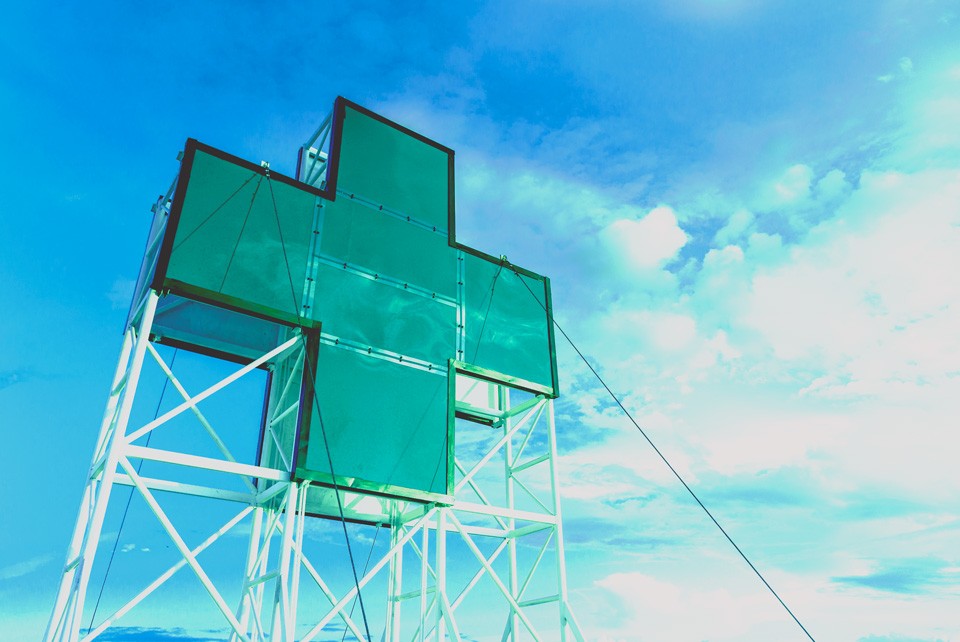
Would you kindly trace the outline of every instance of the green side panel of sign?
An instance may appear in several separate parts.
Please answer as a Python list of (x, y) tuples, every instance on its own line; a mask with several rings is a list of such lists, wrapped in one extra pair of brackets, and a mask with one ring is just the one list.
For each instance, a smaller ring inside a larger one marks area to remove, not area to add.
[(317, 272), (317, 293), (313, 305), (314, 319), (321, 321), (324, 333), (367, 347), (386, 350), (446, 367), (447, 360), (455, 355), (456, 329), (456, 308), (431, 298), (332, 266), (320, 265)]
[(300, 309), (316, 201), (314, 195), (283, 182), (270, 180), (262, 174), (196, 149), (164, 279), (174, 289), (228, 303), (234, 307), (263, 315), (295, 319)]
[(285, 339), (289, 328), (267, 320), (185, 298), (172, 293), (164, 296), (159, 300), (151, 332), (163, 341), (195, 346), (199, 349), (232, 356), (241, 360), (253, 360), (276, 347)]
[(465, 339), (464, 362), (480, 368), (537, 384), (554, 392), (555, 357), (552, 338), (546, 279), (515, 273), (510, 267), (464, 252)]
[(412, 217), (446, 231), (448, 221), (450, 170), (449, 153), (393, 126), (347, 106), (344, 111), (337, 183), (338, 191), (354, 194), (372, 202)]
[(448, 244), (446, 235), (432, 232), (341, 195), (335, 202), (323, 202), (320, 241), (320, 254), (405, 282), (451, 298), (456, 295), (456, 254)]
[(297, 472), (299, 477), (329, 483), (331, 479), (327, 450), (328, 445), (338, 485), (396, 496), (428, 499), (432, 496), (447, 495), (449, 487), (449, 429), (447, 419), (447, 377), (416, 369), (335, 346), (320, 345), (315, 390), (316, 400), (311, 407), (309, 424), (302, 430)]

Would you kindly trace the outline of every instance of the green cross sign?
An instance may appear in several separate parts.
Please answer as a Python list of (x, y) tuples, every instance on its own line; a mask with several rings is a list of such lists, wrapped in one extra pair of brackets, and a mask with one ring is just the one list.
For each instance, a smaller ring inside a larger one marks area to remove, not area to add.
[[(548, 279), (455, 242), (453, 151), (344, 99), (337, 98), (324, 148), (302, 150), (297, 179), (272, 172), (267, 164), (253, 164), (191, 139), (187, 142), (168, 217), (155, 219), (156, 243), (148, 248), (140, 285), (163, 293), (154, 330), (159, 340), (228, 359), (248, 361), (278, 345), (295, 327), (307, 337), (306, 377), (294, 439), (298, 439), (297, 476), (329, 484), (330, 452), (339, 485), (411, 499), (434, 500), (452, 495), (453, 390), (456, 372), (550, 396), (558, 394)], [(321, 444), (316, 427), (322, 420), (328, 441)]]

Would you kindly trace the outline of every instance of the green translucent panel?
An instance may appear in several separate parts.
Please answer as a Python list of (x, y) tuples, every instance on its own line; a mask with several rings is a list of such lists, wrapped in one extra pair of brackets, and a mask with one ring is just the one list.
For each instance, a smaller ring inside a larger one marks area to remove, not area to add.
[(456, 294), (456, 254), (449, 246), (445, 235), (435, 233), (362, 204), (341, 195), (335, 202), (324, 202), (322, 210), (322, 222), (320, 238), (320, 252), (325, 255), (406, 282), (451, 298)]
[(447, 229), (449, 212), (450, 152), (346, 105), (344, 111), (338, 165), (337, 188), (417, 219), (443, 230)]
[(447, 360), (455, 355), (456, 329), (456, 309), (437, 300), (335, 267), (320, 265), (317, 274), (317, 291), (311, 311), (315, 320), (321, 321), (324, 333), (359, 343), (366, 347), (378, 348), (423, 360), (446, 367)]
[(176, 291), (205, 297), (260, 314), (295, 321), (299, 312), (315, 209), (316, 196), (279, 180), (272, 180), (259, 172), (197, 149), (194, 155), (171, 249), (164, 285)]
[(129, 313), (128, 323), (133, 322), (133, 315), (137, 312), (136, 307), (143, 298), (154, 278), (161, 246), (168, 218), (167, 211), (163, 208), (165, 197), (161, 197), (159, 201), (154, 205), (152, 222), (146, 246)]
[(172, 294), (168, 294), (160, 298), (151, 331), (162, 343), (174, 345), (187, 345), (204, 352), (218, 353), (241, 360), (254, 360), (282, 343), (282, 336), (289, 328), (269, 321), (223, 308), (206, 304)]
[(546, 281), (542, 278), (515, 273), (511, 268), (465, 252), (464, 256), (465, 320), (465, 362), (480, 368), (505, 375), (505, 380), (518, 379), (536, 384), (555, 394), (553, 347)]
[[(452, 461), (448, 458), (450, 442), (447, 417), (448, 378), (335, 346), (321, 345), (317, 361), (316, 398), (309, 411), (309, 422), (302, 426), (297, 471), (299, 477), (329, 483), (332, 478), (323, 435), (325, 431), (337, 483), (342, 486), (399, 496), (437, 499), (436, 495), (448, 495)], [(317, 412), (318, 405), (322, 413), (323, 430)]]

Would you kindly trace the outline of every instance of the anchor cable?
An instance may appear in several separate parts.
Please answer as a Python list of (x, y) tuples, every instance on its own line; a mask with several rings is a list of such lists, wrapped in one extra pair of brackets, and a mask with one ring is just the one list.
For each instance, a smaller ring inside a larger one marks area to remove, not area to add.
[(177, 250), (205, 225), (243, 189), (253, 178), (257, 174), (253, 174), (245, 181), (232, 193), (212, 211), (209, 215), (181, 240), (173, 245), (173, 251)]
[[(363, 574), (366, 575), (376, 544), (377, 540), (382, 524), (377, 523), (374, 535), (368, 555), (364, 565)], [(356, 600), (352, 602), (350, 611), (348, 615), (352, 617), (357, 603)], [(345, 642), (345, 638), (348, 629), (345, 625), (341, 641), (341, 642)]]
[(475, 362), (482, 342), (482, 338), (493, 301), (496, 285), (503, 268), (503, 263), (501, 263), (498, 268), (493, 279), (489, 293), (489, 297), (478, 337), (476, 347), (474, 351), (473, 361)]
[(503, 257), (501, 264), (507, 265), (525, 287), (531, 295), (551, 318), (553, 324), (562, 335), (625, 415), (709, 518), (771, 593), (810, 640), (815, 642), (813, 637), (806, 628), (727, 532), (700, 499), (636, 420), (586, 357), (547, 309), (520, 274), (517, 268)]
[[(106, 583), (118, 546), (122, 532), (135, 489), (131, 487), (122, 515), (117, 534), (107, 565), (103, 578), (87, 629), (88, 632), (92, 630), (95, 618), (105, 587)], [(158, 416), (170, 379), (168, 376), (164, 381), (158, 401), (155, 410), (153, 419), (155, 420)], [(175, 347), (168, 367), (172, 371), (175, 360), (179, 350)], [(150, 440), (155, 431), (150, 431), (145, 442), (145, 446), (149, 446)], [(145, 460), (140, 458), (137, 467), (138, 476)]]

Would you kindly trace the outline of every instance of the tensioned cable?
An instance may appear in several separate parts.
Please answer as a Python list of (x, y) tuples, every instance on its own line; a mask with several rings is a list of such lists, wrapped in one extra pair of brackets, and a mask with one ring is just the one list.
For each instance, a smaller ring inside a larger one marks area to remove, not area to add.
[(477, 344), (474, 352), (473, 361), (475, 362), (482, 342), (482, 338), (492, 304), (496, 285), (503, 268), (503, 263), (500, 263), (493, 279), (489, 294), (489, 297), (477, 341)]
[[(313, 398), (324, 444), (338, 510), (356, 590), (367, 639), (371, 639), (369, 628), (361, 591), (355, 562), (340, 495), (340, 488), (334, 471), (334, 467), (327, 434), (323, 420), (318, 398), (315, 392)], [(271, 179), (268, 168), (265, 174), (269, 188), (279, 235), (280, 244), (283, 255), (295, 311), (299, 325), (301, 321), (301, 314), (287, 254)], [(314, 390), (316, 390), (316, 369), (309, 352), (304, 344), (304, 361), (309, 373)]]
[[(92, 630), (95, 617), (97, 611), (104, 591), (106, 582), (116, 553), (122, 532), (135, 489), (131, 487), (118, 529), (117, 536), (112, 549), (90, 620), (88, 627), (88, 631)], [(164, 381), (154, 414), (154, 421), (159, 415), (159, 411), (161, 407), (170, 378), (168, 376)], [(178, 351), (175, 347), (168, 368), (172, 370)], [(141, 458), (136, 468), (138, 476), (145, 460)], [(154, 431), (152, 431), (147, 434), (145, 445), (148, 446)]]
[[(635, 419), (589, 361), (555, 319), (551, 316), (553, 324), (566, 340), (631, 422), (696, 502), (762, 582), (811, 641), (816, 642), (806, 628), (727, 532), (703, 503), (696, 494)], [(503, 257), (500, 265), (506, 264), (523, 284), (534, 299), (538, 302), (545, 312), (549, 313), (545, 305), (535, 294), (519, 273), (516, 267)]]
[(195, 228), (180, 241), (174, 245), (173, 249), (174, 251), (183, 245), (188, 240), (208, 222), (225, 206), (258, 174), (252, 173), (250, 177), (245, 181), (219, 205)]
[(240, 243), (254, 205), (257, 193), (262, 182), (262, 177), (258, 181), (252, 194), (251, 199), (235, 244), (226, 267), (218, 292), (222, 292), (225, 283)]
[[(369, 568), (369, 566), (376, 543), (382, 524), (377, 523), (375, 532), (367, 558), (364, 566), (363, 573), (365, 576)], [(357, 603), (355, 600), (351, 605), (351, 608), (348, 617), (352, 617)], [(341, 642), (344, 642), (348, 627), (345, 626), (341, 640)]]

